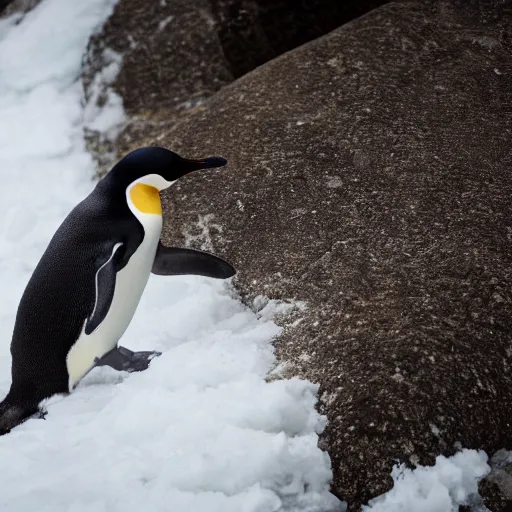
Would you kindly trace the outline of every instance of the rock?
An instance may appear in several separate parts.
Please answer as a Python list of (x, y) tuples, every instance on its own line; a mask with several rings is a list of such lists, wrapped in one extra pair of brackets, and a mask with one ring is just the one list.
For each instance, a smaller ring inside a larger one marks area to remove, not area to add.
[(337, 0), (314, 0), (306, 2), (298, 2), (294, 0), (212, 0), (212, 11), (216, 19), (220, 42), (225, 56), (235, 77), (239, 77), (275, 57), (322, 35), (390, 0), (341, 1)]
[[(490, 454), (511, 446), (512, 272), (510, 244), (512, 240), (512, 142), (511, 33), (512, 15), (509, 1), (458, 0), (394, 2), (383, 6), (226, 84), (244, 70), (242, 57), (225, 57), (230, 41), (256, 40), (255, 49), (271, 41), (255, 13), (264, 2), (243, 2), (251, 9), (237, 34), (234, 14), (222, 25), (226, 5), (242, 6), (241, 2), (196, 3), (211, 23), (204, 26), (211, 45), (187, 39), (189, 33), (160, 35), (156, 26), (182, 8), (177, 29), (198, 23), (188, 2), (160, 2), (142, 8), (133, 0), (122, 0), (97, 45), (123, 54), (123, 67), (114, 85), (133, 120), (121, 137), (121, 150), (149, 143), (163, 145), (189, 156), (220, 154), (229, 160), (228, 168), (186, 176), (164, 196), (165, 224), (164, 242), (213, 249), (238, 267), (237, 287), (248, 304), (258, 296), (306, 302), (307, 309), (297, 311), (275, 346), (290, 375), (299, 375), (321, 384), (320, 409), (330, 421), (320, 443), (330, 453), (334, 472), (333, 491), (354, 509), (391, 487), (390, 469), (395, 462), (432, 464), (437, 454), (451, 455), (460, 446), (483, 449)], [(199, 63), (201, 51), (213, 56), (214, 66), (196, 77), (184, 63)], [(235, 35), (228, 37), (214, 27), (227, 27)], [(196, 106), (179, 111), (188, 98)], [(186, 49), (181, 57), (176, 55), (182, 42)], [(251, 66), (260, 61), (250, 51)]]
[(484, 504), (494, 512), (512, 512), (512, 452), (508, 452), (504, 450), (500, 450), (493, 455), (490, 461), (491, 471), (487, 478), (481, 481), (479, 487), (479, 492), (483, 498)]
[(14, 0), (0, 0), (0, 13), (2, 13), (13, 1)]
[(21, 13), (23, 14), (34, 8), (41, 0), (0, 0), (0, 17), (9, 16), (16, 13)]
[[(123, 98), (126, 111), (130, 116), (145, 115), (149, 112), (157, 113), (167, 109), (185, 109), (187, 105), (199, 103), (233, 79), (221, 50), (210, 5), (207, 0), (197, 0), (193, 3), (186, 0), (166, 0), (144, 3), (134, 0), (122, 0), (117, 5), (113, 14), (101, 32), (90, 40), (86, 68), (93, 71), (102, 66), (102, 57), (105, 47), (123, 55), (123, 66), (115, 82), (115, 89)], [(91, 72), (86, 72), (83, 82), (87, 91), (91, 78)]]
[[(122, 134), (116, 141), (94, 130), (87, 130), (88, 148), (97, 159), (99, 175), (105, 173), (118, 156), (138, 146), (142, 137), (157, 137), (166, 125), (174, 124), (199, 109), (210, 96), (242, 74), (285, 51), (325, 33), (347, 21), (389, 0), (361, 0), (357, 2), (340, 2), (336, 0), (315, 0), (311, 2), (298, 2), (290, 0), (161, 0), (143, 4), (136, 0), (119, 0), (113, 14), (100, 32), (91, 38), (84, 61), (82, 80), (84, 84), (86, 100), (103, 105), (111, 91), (122, 97), (128, 119)], [(118, 74), (109, 82), (101, 84), (102, 92), (97, 93), (97, 78), (119, 56), (123, 60)]]
[[(123, 133), (114, 146), (112, 138), (94, 130), (87, 131), (88, 150), (97, 158), (99, 175), (105, 173), (119, 154), (138, 146), (142, 131), (157, 134), (164, 120), (168, 123), (179, 119), (198, 108), (205, 99), (233, 79), (228, 65), (225, 60), (215, 27), (215, 23), (208, 0), (162, 0), (146, 3), (135, 0), (121, 0), (117, 4), (113, 14), (100, 32), (90, 39), (82, 73), (86, 101), (102, 105), (111, 91), (123, 98), (123, 105), (128, 117)], [(123, 64), (112, 80), (103, 83), (97, 79), (114, 59)]]
[(337, 0), (314, 0), (310, 2), (297, 2), (293, 0), (197, 0), (193, 3), (186, 0), (160, 0), (145, 5), (135, 0), (120, 0), (113, 14), (100, 33), (90, 39), (83, 80), (87, 95), (95, 73), (104, 67), (104, 50), (108, 49), (123, 56), (123, 66), (115, 81), (115, 91), (123, 97), (125, 108), (131, 118), (141, 115), (147, 117), (149, 112), (158, 116), (163, 111), (169, 116), (168, 109), (181, 111), (202, 102), (236, 77), (288, 50), (325, 33), (389, 0), (367, 0), (341, 3)]
[(279, 357), (288, 364), (288, 374), (299, 375), (321, 384), (320, 409), (330, 420), (321, 442), (333, 460), (333, 491), (353, 508), (391, 487), (390, 469), (395, 462), (433, 464), (436, 454), (452, 455), (457, 441), (464, 447), (484, 449), (490, 454), (510, 446), (512, 391), (511, 379), (512, 280), (512, 176), (512, 125), (507, 108), (512, 104), (510, 11), (505, 8), (488, 11), (480, 4), (406, 2), (388, 4), (312, 42), (263, 65), (216, 93), (199, 111), (155, 136), (139, 140), (161, 144), (191, 156), (219, 154), (229, 159), (228, 169), (186, 177), (165, 196), (165, 243), (213, 247), (239, 269), (238, 286), (248, 302), (258, 295), (307, 302), (301, 322), (275, 341)]

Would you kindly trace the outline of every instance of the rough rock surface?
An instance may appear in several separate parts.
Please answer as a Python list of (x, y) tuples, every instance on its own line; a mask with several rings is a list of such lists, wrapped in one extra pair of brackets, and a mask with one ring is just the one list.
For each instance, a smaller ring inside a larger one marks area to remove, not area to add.
[(288, 363), (288, 371), (321, 383), (321, 409), (330, 419), (322, 441), (333, 462), (335, 493), (355, 506), (389, 489), (391, 465), (397, 460), (430, 464), (438, 453), (451, 454), (457, 441), (466, 447), (485, 449), (489, 453), (511, 446), (512, 350), (509, 333), (512, 327), (512, 202), (511, 49), (510, 10), (459, 9), (455, 4), (396, 3), (382, 7), (324, 37), (271, 61), (217, 93), (201, 111), (169, 129), (158, 142), (192, 156), (215, 153), (228, 157), (230, 165), (225, 171), (188, 177), (166, 195), (166, 244), (206, 240), (239, 268), (238, 286), (250, 298), (259, 294), (307, 301), (303, 320), (275, 343), (280, 357)]
[(484, 504), (492, 510), (498, 510), (501, 512), (508, 512), (512, 511), (512, 452), (507, 452), (504, 450), (500, 450), (493, 455), (489, 462), (491, 469), (491, 473), (479, 484), (479, 491), (483, 499)]
[[(136, 19), (114, 17), (129, 41), (123, 49), (102, 35), (101, 42), (124, 54), (124, 64), (118, 83), (129, 113), (141, 119), (136, 131), (127, 130), (121, 139), (123, 145), (161, 144), (192, 157), (219, 153), (230, 161), (225, 170), (188, 176), (165, 195), (165, 243), (211, 248), (234, 263), (239, 272), (236, 284), (249, 302), (256, 296), (306, 301), (308, 307), (275, 343), (289, 374), (301, 375), (321, 384), (320, 410), (328, 415), (329, 425), (321, 441), (334, 462), (333, 491), (353, 508), (390, 488), (390, 468), (395, 461), (430, 464), (439, 453), (452, 454), (456, 445), (484, 449), (491, 455), (500, 448), (511, 448), (512, 398), (512, 346), (509, 334), (512, 328), (512, 174), (512, 87), (512, 16), (511, 1), (424, 1), (390, 3), (260, 67), (215, 93), (218, 88), (231, 80), (229, 63), (218, 56), (219, 80), (211, 87), (184, 85), (140, 50), (153, 34), (140, 33), (141, 46), (130, 48), (129, 36), (140, 28)], [(185, 116), (176, 116), (177, 101), (186, 97), (211, 97)], [(193, 43), (184, 52), (187, 63), (199, 57)], [(142, 112), (169, 108), (144, 120)], [(490, 510), (506, 510), (490, 496)]]
[[(139, 145), (141, 132), (158, 134), (163, 124), (174, 122), (201, 107), (202, 102), (221, 87), (234, 79), (222, 52), (209, 0), (163, 0), (148, 2), (136, 0), (120, 0), (116, 6), (113, 14), (100, 32), (91, 38), (83, 66), (82, 79), (84, 86), (86, 101), (104, 102), (110, 87), (122, 97), (124, 109), (129, 116), (123, 134), (115, 146), (100, 133), (87, 131), (88, 148), (98, 159), (98, 170), (100, 174), (106, 172), (118, 154)], [(98, 96), (95, 89), (97, 77), (114, 59), (122, 60), (122, 66), (114, 80), (98, 85), (103, 89)]]
[[(106, 172), (117, 156), (138, 146), (142, 136), (158, 136), (165, 125), (174, 124), (202, 107), (207, 98), (242, 74), (287, 50), (325, 33), (353, 18), (389, 0), (360, 0), (356, 2), (340, 2), (336, 0), (316, 0), (305, 2), (292, 0), (163, 0), (145, 3), (135, 0), (120, 0), (102, 31), (91, 38), (84, 61), (82, 77), (87, 101), (93, 100), (101, 105), (107, 99), (109, 87), (122, 97), (128, 118), (122, 134), (115, 145), (100, 133), (88, 130), (86, 134), (89, 149), (97, 159), (99, 175)], [(122, 58), (122, 68), (113, 81), (101, 84), (103, 91), (94, 99), (94, 83), (98, 75), (117, 57)], [(33, 2), (37, 0), (14, 0)]]
[(114, 13), (106, 24), (102, 32), (91, 39), (87, 56), (84, 83), (87, 92), (92, 72), (101, 67), (105, 48), (115, 51), (123, 56), (123, 66), (116, 80), (115, 86), (118, 93), (123, 97), (125, 110), (131, 117), (169, 109), (179, 110), (195, 103), (199, 103), (233, 79), (224, 58), (215, 27), (215, 23), (208, 0), (168, 0), (149, 2), (141, 2), (137, 0), (123, 0), (117, 4)]
[(201, 103), (215, 92), (238, 76), (290, 49), (319, 36), (389, 0), (363, 0), (356, 2), (340, 2), (336, 0), (315, 0), (304, 2), (292, 0), (163, 0), (145, 3), (135, 0), (120, 0), (102, 32), (91, 38), (85, 63), (84, 84), (87, 93), (94, 73), (103, 67), (105, 48), (123, 55), (123, 67), (115, 82), (115, 90), (123, 97), (125, 108), (131, 118), (141, 115), (147, 118), (149, 113), (169, 116), (168, 109), (181, 111)]

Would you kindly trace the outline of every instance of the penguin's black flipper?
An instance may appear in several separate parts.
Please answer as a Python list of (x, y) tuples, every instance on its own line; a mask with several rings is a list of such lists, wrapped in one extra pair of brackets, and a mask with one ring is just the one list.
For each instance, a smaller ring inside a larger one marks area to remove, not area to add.
[(221, 279), (226, 279), (235, 275), (237, 271), (229, 263), (218, 257), (208, 253), (196, 250), (180, 248), (168, 247), (159, 242), (152, 270), (152, 273), (158, 275), (197, 275)]
[(120, 251), (117, 250), (124, 244), (118, 242), (114, 247), (106, 262), (101, 265), (96, 272), (95, 281), (95, 303), (93, 311), (86, 323), (85, 330), (85, 334), (90, 335), (102, 322), (106, 316), (110, 308), (115, 290), (117, 269)]

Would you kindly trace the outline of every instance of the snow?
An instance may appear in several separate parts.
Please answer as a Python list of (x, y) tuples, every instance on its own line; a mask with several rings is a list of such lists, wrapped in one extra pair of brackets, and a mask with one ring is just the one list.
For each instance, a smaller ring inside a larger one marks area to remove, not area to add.
[[(304, 380), (267, 378), (277, 366), (270, 340), (280, 332), (273, 319), (294, 309), (304, 310), (305, 304), (281, 304), (258, 297), (254, 305), (258, 315), (239, 304), (227, 283), (196, 277), (151, 277), (134, 320), (121, 343), (134, 350), (162, 350), (146, 372), (126, 375), (105, 367), (93, 370), (70, 396), (49, 399), (47, 420), (30, 420), (0, 439), (0, 511), (128, 512), (137, 510), (199, 512), (335, 512), (345, 507), (328, 492), (332, 475), (329, 458), (316, 444), (326, 421), (315, 410), (318, 387)], [(116, 0), (44, 0), (22, 19), (19, 14), (0, 22), (0, 276), (3, 292), (0, 296), (0, 398), (7, 393), (10, 383), (10, 339), (19, 299), (32, 272), (53, 233), (67, 214), (93, 187), (94, 166), (83, 140), (84, 128), (99, 130), (109, 138), (123, 119), (122, 100), (108, 89), (121, 65), (121, 57), (111, 52), (92, 87), (93, 98), (106, 84), (108, 99), (103, 110), (97, 109), (93, 100), (85, 106), (79, 72), (89, 36), (105, 22)], [(475, 498), (478, 479), (489, 471), (485, 453), (464, 450), (450, 458), (438, 457), (435, 467), (409, 470), (397, 466), (393, 472), (394, 488), (364, 508), (376, 512), (449, 512)], [(197, 233), (187, 235), (211, 246), (210, 229), (220, 229), (213, 218), (198, 219)]]
[[(315, 410), (317, 387), (305, 380), (265, 380), (276, 363), (270, 341), (279, 331), (271, 315), (283, 310), (271, 302), (258, 317), (235, 299), (227, 283), (196, 277), (151, 277), (137, 313), (121, 344), (135, 350), (154, 349), (164, 352), (145, 373), (133, 374), (119, 373), (109, 368), (94, 369), (70, 396), (47, 400), (47, 420), (30, 420), (0, 439), (0, 511), (150, 511), (266, 512), (277, 511), (324, 512), (341, 508), (329, 492), (330, 460), (316, 445), (326, 421)], [(114, 0), (88, 0), (84, 2), (45, 0), (22, 19), (19, 15), (0, 22), (0, 248), (0, 280), (3, 292), (0, 298), (0, 398), (7, 393), (10, 383), (10, 342), (17, 306), (29, 277), (56, 228), (72, 208), (93, 188), (94, 165), (82, 139), (85, 127), (110, 135), (123, 119), (122, 101), (111, 92), (102, 111), (93, 104), (100, 88), (113, 82), (121, 61), (115, 53), (106, 56), (105, 65), (92, 84), (93, 99), (86, 106), (79, 77), (82, 58), (90, 35), (102, 25), (114, 7)]]
[(384, 495), (371, 501), (368, 506), (363, 506), (363, 512), (408, 512), (414, 510), (414, 512), (458, 512), (460, 505), (475, 505), (475, 508), (481, 506), (478, 494), (478, 481), (491, 470), (487, 462), (487, 456), (483, 451), (463, 450), (448, 458), (441, 456), (437, 456), (435, 466), (431, 467), (420, 466), (412, 470), (406, 469), (401, 465), (394, 467), (392, 473), (394, 484), (393, 489)]
[[(110, 86), (115, 80), (122, 66), (122, 56), (113, 50), (106, 48), (103, 52), (103, 57), (104, 67), (94, 77), (90, 87), (90, 96), (84, 108), (84, 127), (90, 130), (100, 133), (104, 139), (114, 141), (119, 133), (119, 129), (122, 125), (126, 118), (124, 112), (122, 99)], [(98, 107), (100, 103), (103, 107)]]

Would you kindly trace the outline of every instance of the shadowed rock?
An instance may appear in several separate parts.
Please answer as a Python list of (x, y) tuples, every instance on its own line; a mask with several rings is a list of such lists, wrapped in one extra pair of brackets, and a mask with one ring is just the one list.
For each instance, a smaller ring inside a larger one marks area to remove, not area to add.
[(0, 17), (9, 16), (16, 13), (26, 13), (37, 5), (41, 0), (0, 0)]
[(5, 10), (7, 6), (13, 2), (15, 0), (0, 0), (0, 13)]
[(390, 0), (341, 1), (337, 0), (311, 0), (307, 1), (287, 0), (211, 0), (212, 8), (217, 24), (219, 39), (233, 75), (237, 78), (281, 54), (322, 35)]
[[(101, 31), (90, 39), (82, 73), (86, 101), (101, 105), (106, 103), (110, 87), (122, 97), (124, 109), (128, 117), (122, 136), (115, 145), (101, 133), (87, 130), (86, 135), (89, 150), (97, 159), (99, 175), (107, 172), (119, 155), (139, 146), (142, 133), (158, 135), (164, 125), (175, 122), (200, 108), (205, 100), (224, 85), (232, 81), (233, 77), (223, 54), (209, 0), (174, 0), (143, 2), (136, 0), (120, 0), (116, 5), (114, 12)], [(106, 83), (101, 75), (113, 61), (122, 62), (119, 73)]]

